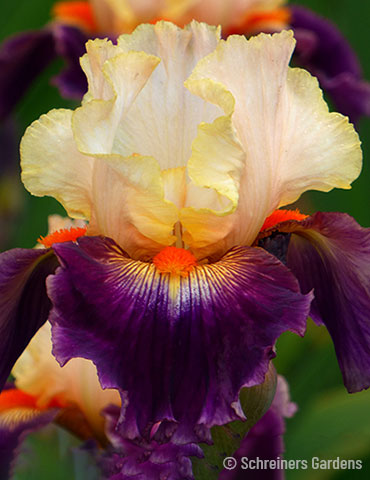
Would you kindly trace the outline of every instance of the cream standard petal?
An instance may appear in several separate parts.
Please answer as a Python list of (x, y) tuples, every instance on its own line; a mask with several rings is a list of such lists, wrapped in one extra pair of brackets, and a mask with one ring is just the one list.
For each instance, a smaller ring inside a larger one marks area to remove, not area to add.
[[(270, 35), (261, 34), (249, 40), (238, 36), (230, 36), (226, 42), (222, 41), (214, 52), (199, 62), (189, 80), (195, 85), (209, 79), (224, 86), (235, 99), (235, 110), (232, 118), (234, 127), (246, 153), (246, 167), (241, 184), (237, 214), (240, 220), (235, 240), (240, 244), (251, 243), (267, 215), (278, 206), (295, 200), (303, 191), (314, 188), (327, 191), (334, 187), (345, 187), (358, 176), (361, 164), (361, 154), (358, 137), (353, 128), (343, 116), (329, 113), (316, 81), (306, 73), (289, 69), (288, 64), (295, 44), (291, 31)], [(207, 90), (197, 92), (209, 101), (216, 101)]]
[(51, 196), (55, 198), (64, 206), (70, 217), (89, 219), (91, 210), (91, 200), (90, 193), (92, 182), (93, 163), (92, 159), (80, 153), (75, 146), (71, 126), (72, 111), (62, 109), (50, 111), (47, 115), (42, 116), (27, 129), (20, 146), (22, 174), (22, 180), (27, 189), (35, 196)]
[(163, 170), (185, 166), (191, 155), (191, 145), (197, 133), (197, 127), (202, 121), (211, 122), (223, 112), (213, 105), (191, 94), (184, 86), (184, 82), (196, 64), (201, 58), (214, 50), (219, 40), (219, 30), (204, 24), (193, 23), (184, 30), (166, 22), (159, 22), (155, 25), (140, 25), (132, 35), (124, 35), (119, 38), (118, 45), (123, 51), (141, 50), (161, 58), (161, 62), (155, 70), (129, 110), (122, 118), (117, 130), (113, 148), (114, 152), (126, 156), (136, 153), (156, 158)]
[(236, 210), (239, 199), (240, 180), (243, 173), (245, 162), (245, 153), (235, 134), (231, 121), (230, 115), (218, 118), (211, 124), (202, 123), (199, 127), (197, 136), (192, 145), (192, 155), (188, 163), (188, 173), (190, 181), (188, 185), (185, 206), (180, 213), (180, 220), (186, 231), (183, 236), (184, 240), (197, 255), (197, 249), (213, 244), (212, 249), (219, 249), (221, 243), (225, 252), (224, 240), (234, 229), (234, 219), (231, 214)]
[(89, 40), (86, 44), (86, 49), (87, 53), (80, 58), (80, 64), (87, 78), (88, 84), (88, 90), (83, 99), (83, 103), (92, 99), (99, 99), (106, 100), (111, 98), (114, 94), (111, 83), (103, 74), (102, 68), (105, 62), (119, 53), (116, 46), (108, 39), (97, 39), (93, 40)]
[(124, 52), (118, 47), (106, 42), (105, 44), (98, 40), (89, 43), (88, 54), (84, 58), (83, 64), (89, 79), (89, 91), (85, 97), (83, 105), (74, 112), (73, 119), (73, 130), (78, 148), (85, 153), (103, 153), (108, 154), (112, 153), (113, 144), (116, 134), (118, 125), (122, 117), (130, 107), (160, 61), (157, 57), (141, 52)]
[(165, 199), (165, 192), (161, 172), (158, 164), (152, 157), (144, 157), (137, 154), (127, 158), (117, 155), (96, 155), (96, 161), (94, 171), (92, 195), (93, 201), (93, 212), (88, 231), (89, 234), (102, 234), (112, 238), (133, 258), (150, 258), (166, 245), (174, 244), (176, 238), (173, 234), (174, 225), (178, 220), (178, 209), (172, 202)]

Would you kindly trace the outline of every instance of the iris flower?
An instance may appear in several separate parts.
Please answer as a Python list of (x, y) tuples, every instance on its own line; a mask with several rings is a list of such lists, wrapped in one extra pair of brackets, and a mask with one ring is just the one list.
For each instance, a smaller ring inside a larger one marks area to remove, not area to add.
[(49, 63), (57, 56), (64, 58), (67, 67), (53, 80), (64, 97), (80, 100), (87, 88), (86, 80), (79, 64), (79, 58), (84, 52), (84, 45), (88, 38), (107, 37), (113, 40), (123, 33), (130, 33), (140, 23), (149, 22), (153, 23), (160, 19), (169, 20), (182, 27), (193, 19), (222, 26), (224, 36), (235, 33), (249, 36), (256, 33), (280, 31), (290, 25), (297, 33), (296, 62), (318, 77), (322, 88), (328, 93), (339, 111), (350, 117), (352, 122), (357, 122), (362, 115), (370, 115), (370, 85), (362, 79), (361, 68), (355, 53), (335, 25), (305, 8), (287, 5), (285, 0), (135, 0), (96, 0), (74, 1), (56, 1), (52, 11), (53, 21), (40, 31), (24, 32), (6, 40), (0, 50), (0, 92), (7, 92), (0, 97), (0, 118), (5, 118), (32, 82)]
[(90, 40), (81, 62), (90, 88), (77, 110), (54, 109), (30, 125), (21, 142), (22, 178), (26, 188), (36, 196), (51, 195), (61, 202), (71, 218), (87, 220), (88, 227), (61, 231), (40, 240), (45, 249), (14, 249), (0, 255), (0, 327), (2, 335), (0, 381), (5, 382), (15, 362), (37, 330), (48, 320), (52, 326), (53, 353), (62, 367), (77, 356), (95, 362), (102, 388), (119, 390), (122, 406), (118, 432), (128, 440), (156, 437), (183, 446), (206, 438), (209, 428), (245, 418), (239, 399), (240, 389), (263, 383), (279, 335), (288, 329), (303, 336), (308, 313), (330, 330), (347, 388), (353, 392), (369, 387), (369, 283), (370, 233), (342, 213), (318, 213), (310, 217), (295, 211), (280, 210), (309, 189), (328, 191), (336, 187), (349, 188), (361, 171), (361, 151), (358, 136), (346, 117), (328, 111), (317, 82), (308, 72), (288, 66), (295, 44), (292, 32), (261, 34), (248, 40), (236, 35), (221, 41), (220, 29), (195, 22), (182, 29), (168, 22), (140, 25), (133, 34), (121, 35), (116, 46), (108, 40)]

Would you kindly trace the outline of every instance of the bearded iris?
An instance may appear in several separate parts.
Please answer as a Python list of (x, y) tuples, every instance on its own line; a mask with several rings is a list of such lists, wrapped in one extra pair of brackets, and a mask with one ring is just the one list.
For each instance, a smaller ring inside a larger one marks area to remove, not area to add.
[(52, 325), (53, 353), (62, 366), (76, 356), (94, 361), (102, 387), (118, 389), (123, 404), (119, 430), (126, 439), (150, 438), (154, 426), (159, 437), (182, 443), (198, 441), (210, 427), (245, 418), (238, 399), (241, 388), (263, 383), (278, 335), (289, 329), (303, 336), (313, 294), (312, 315), (327, 326), (333, 338), (347, 387), (354, 392), (369, 385), (367, 321), (369, 300), (369, 233), (344, 214), (317, 214), (312, 217), (276, 210), (294, 201), (307, 189), (328, 191), (335, 187), (348, 188), (362, 168), (359, 138), (346, 117), (328, 111), (316, 80), (303, 70), (288, 68), (295, 41), (290, 31), (247, 39), (234, 35), (223, 41), (219, 29), (194, 22), (183, 30), (167, 22), (139, 26), (132, 35), (121, 35), (116, 46), (107, 40), (90, 41), (81, 63), (90, 85), (79, 109), (51, 111), (29, 126), (21, 145), (23, 183), (34, 195), (52, 195), (62, 203), (70, 217), (88, 220), (86, 235), (54, 239), (46, 250), (15, 250), (1, 254), (1, 330), (3, 334), (1, 374), (4, 382), (13, 364), (37, 329), (48, 319)]

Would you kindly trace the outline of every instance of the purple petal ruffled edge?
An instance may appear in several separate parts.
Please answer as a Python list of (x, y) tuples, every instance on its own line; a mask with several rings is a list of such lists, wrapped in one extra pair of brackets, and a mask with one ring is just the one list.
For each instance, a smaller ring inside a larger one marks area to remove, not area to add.
[(104, 415), (106, 419), (106, 433), (111, 443), (111, 447), (97, 460), (106, 479), (113, 480), (130, 480), (134, 478), (138, 480), (157, 480), (163, 478), (170, 480), (194, 480), (192, 469), (191, 457), (203, 458), (202, 449), (194, 443), (178, 444), (171, 441), (163, 443), (157, 441), (153, 438), (146, 440), (142, 438), (131, 440), (120, 434), (120, 408), (112, 406), (106, 409)]
[(248, 458), (248, 462), (258, 459), (262, 460), (274, 460), (281, 459), (284, 452), (283, 434), (285, 433), (285, 422), (284, 418), (289, 418), (293, 416), (297, 410), (297, 405), (290, 401), (288, 384), (283, 377), (278, 376), (278, 382), (275, 397), (271, 406), (266, 413), (248, 433), (237, 452), (234, 455), (237, 461), (238, 468), (229, 471), (223, 470), (219, 476), (219, 480), (242, 480), (246, 478), (253, 480), (284, 480), (284, 469), (279, 468), (245, 469), (241, 469), (241, 461), (242, 457)]
[[(122, 426), (128, 437), (146, 436), (153, 424), (165, 420), (177, 422), (192, 429), (196, 425), (211, 426), (244, 417), (238, 399), (240, 388), (262, 383), (270, 360), (274, 355), (273, 347), (278, 335), (289, 329), (303, 336), (312, 295), (301, 296), (296, 279), (281, 263), (262, 249), (247, 247), (238, 248), (230, 252), (218, 263), (199, 267), (185, 279), (180, 279), (175, 291), (169, 287), (168, 277), (157, 272), (153, 264), (133, 261), (126, 256), (112, 240), (95, 237), (83, 237), (76, 243), (64, 243), (53, 246), (63, 266), (48, 281), (48, 292), (53, 304), (50, 320), (53, 326), (53, 353), (62, 365), (75, 356), (91, 359), (97, 366), (103, 388), (117, 388), (122, 392), (125, 408)], [(181, 432), (184, 437), (191, 438), (190, 432)]]
[[(285, 236), (283, 241), (287, 251), (287, 265), (298, 279), (303, 292), (314, 290), (314, 297), (310, 314), (315, 321), (326, 326), (332, 338), (345, 384), (349, 392), (359, 391), (370, 386), (370, 228), (362, 228), (349, 214), (330, 212), (325, 213), (319, 212), (300, 222), (294, 221), (282, 222), (270, 231), (289, 232), (288, 243)], [(266, 236), (269, 232), (264, 232), (262, 236)]]
[(1, 336), (0, 351), (1, 364), (0, 369), (0, 391), (6, 381), (14, 364), (36, 332), (46, 321), (51, 307), (51, 303), (46, 293), (45, 279), (49, 274), (54, 272), (59, 262), (50, 250), (40, 249), (24, 249), (18, 248), (0, 254), (0, 332)]
[(321, 86), (331, 97), (337, 110), (350, 118), (353, 123), (357, 123), (361, 116), (370, 116), (370, 83), (363, 80), (361, 69), (358, 58), (346, 39), (335, 25), (331, 22), (308, 9), (301, 6), (291, 5), (292, 20), (291, 25), (294, 30), (297, 43), (295, 54), (295, 59), (297, 63), (306, 68), (314, 75), (318, 77)]

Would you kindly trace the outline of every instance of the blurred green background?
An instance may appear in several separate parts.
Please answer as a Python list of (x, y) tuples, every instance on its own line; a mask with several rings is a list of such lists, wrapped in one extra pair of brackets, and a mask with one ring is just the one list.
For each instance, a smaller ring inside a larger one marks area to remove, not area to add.
[[(295, 417), (287, 421), (286, 446), (286, 459), (311, 459), (314, 455), (324, 459), (340, 457), (363, 460), (363, 469), (346, 471), (325, 470), (287, 471), (287, 479), (302, 480), (339, 479), (370, 479), (370, 391), (348, 396), (344, 388), (331, 342), (326, 330), (309, 322), (307, 335), (302, 339), (288, 333), (282, 336), (277, 345), (276, 367), (289, 381), (292, 399), (299, 405), (299, 410)], [(83, 461), (77, 462), (70, 446), (76, 444), (69, 435), (55, 429), (35, 435), (25, 444), (28, 454), (22, 462), (14, 478), (18, 480), (71, 479), (94, 478), (94, 474), (86, 470)], [(0, 197), (0, 207), (13, 197), (17, 207), (10, 215), (5, 227), (7, 235), (2, 247), (32, 247), (40, 234), (45, 234), (47, 229), (47, 216), (52, 213), (63, 213), (62, 207), (53, 199), (31, 197), (22, 187), (16, 175), (10, 191), (3, 188)], [(358, 129), (363, 143), (364, 161), (363, 173), (350, 191), (334, 191), (328, 194), (320, 193), (305, 194), (301, 202), (305, 207), (305, 213), (311, 213), (317, 210), (349, 212), (362, 226), (370, 226), (370, 205), (369, 196), (370, 174), (370, 119), (362, 119)], [(370, 79), (370, 2), (363, 0), (300, 0), (299, 4), (309, 7), (335, 22), (357, 52), (362, 64), (365, 78)], [(56, 61), (36, 82), (17, 108), (16, 115), (17, 133), (19, 137), (28, 125), (42, 114), (53, 108), (74, 106), (71, 102), (61, 99), (57, 90), (47, 82), (62, 67), (62, 61)], [(49, 12), (54, 0), (1, 0), (0, 31), (0, 41), (14, 32), (39, 28), (49, 20)]]

